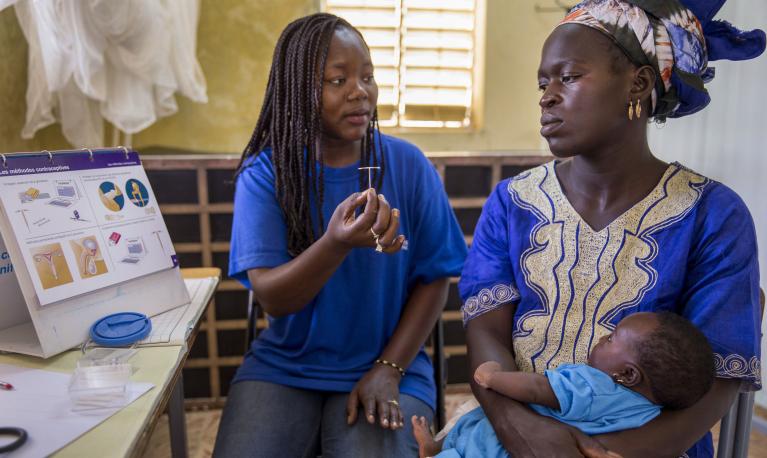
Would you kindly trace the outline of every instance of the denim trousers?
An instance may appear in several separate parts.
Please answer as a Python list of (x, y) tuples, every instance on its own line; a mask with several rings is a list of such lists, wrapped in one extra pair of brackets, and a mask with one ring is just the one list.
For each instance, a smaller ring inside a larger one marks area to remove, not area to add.
[(372, 425), (367, 422), (360, 408), (355, 425), (347, 425), (346, 405), (349, 393), (326, 392), (301, 389), (260, 381), (242, 381), (231, 386), (221, 420), (213, 456), (225, 458), (232, 457), (295, 458), (312, 457), (335, 458), (418, 457), (418, 447), (412, 432), (411, 416), (424, 416), (431, 422), (434, 413), (427, 404), (416, 398), (405, 394), (400, 394), (399, 401), (405, 422), (403, 428), (396, 430), (383, 429), (378, 423)]

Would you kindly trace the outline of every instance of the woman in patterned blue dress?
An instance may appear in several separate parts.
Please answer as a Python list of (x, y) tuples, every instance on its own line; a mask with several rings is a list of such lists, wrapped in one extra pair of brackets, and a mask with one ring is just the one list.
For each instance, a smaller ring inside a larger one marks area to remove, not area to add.
[(708, 60), (753, 58), (764, 50), (764, 31), (741, 32), (727, 23), (711, 20), (724, 0), (590, 0), (580, 3), (550, 35), (543, 48), (538, 77), (541, 94), (541, 131), (557, 160), (501, 182), (486, 202), (460, 282), (471, 372), (484, 361), (499, 361), (504, 369), (541, 372), (564, 363), (583, 363), (592, 347), (626, 315), (641, 311), (675, 311), (692, 321), (709, 338), (717, 363), (717, 378), (711, 390), (699, 403), (685, 410), (667, 411), (641, 428), (591, 437), (485, 389), (472, 387), (502, 445), (514, 456), (606, 456), (607, 450), (627, 456), (713, 456), (710, 428), (724, 415), (739, 390), (760, 389), (760, 319), (757, 253), (753, 221), (743, 201), (730, 189), (676, 163), (666, 164), (652, 155), (647, 142), (648, 119), (659, 120), (687, 115), (702, 109), (710, 100), (703, 84), (714, 76)]

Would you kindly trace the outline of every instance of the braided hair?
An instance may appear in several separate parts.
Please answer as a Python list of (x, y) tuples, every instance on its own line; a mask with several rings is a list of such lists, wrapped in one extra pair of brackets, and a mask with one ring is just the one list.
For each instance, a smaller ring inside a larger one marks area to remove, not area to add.
[[(244, 151), (237, 170), (237, 176), (253, 161), (247, 159), (259, 155), (267, 146), (272, 148), (272, 161), (276, 177), (275, 184), (276, 196), (286, 221), (288, 252), (293, 257), (297, 256), (311, 245), (323, 233), (324, 164), (323, 153), (320, 147), (323, 74), (331, 40), (336, 29), (345, 28), (356, 32), (365, 43), (359, 31), (342, 18), (326, 13), (317, 13), (299, 19), (289, 24), (282, 33), (276, 45), (262, 108), (253, 133)], [(375, 110), (362, 140), (360, 162), (362, 167), (381, 167), (375, 172), (373, 186), (380, 189), (384, 172), (384, 157), (378, 125), (377, 109)], [(316, 199), (316, 229), (311, 217), (310, 196), (312, 192)], [(360, 191), (367, 187), (367, 171), (360, 171)]]

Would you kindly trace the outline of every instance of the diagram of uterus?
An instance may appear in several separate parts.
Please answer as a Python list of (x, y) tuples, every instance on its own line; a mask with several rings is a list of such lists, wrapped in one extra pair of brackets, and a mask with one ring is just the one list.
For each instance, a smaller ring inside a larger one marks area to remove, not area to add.
[(54, 279), (58, 281), (58, 275), (54, 261), (54, 257), (63, 256), (62, 250), (57, 249), (51, 251), (36, 253), (33, 258), (35, 262), (46, 262), (49, 268)]

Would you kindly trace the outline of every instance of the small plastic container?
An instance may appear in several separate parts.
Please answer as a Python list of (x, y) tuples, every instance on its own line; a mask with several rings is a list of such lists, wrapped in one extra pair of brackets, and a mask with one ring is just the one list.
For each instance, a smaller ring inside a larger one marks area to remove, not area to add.
[(128, 347), (117, 347), (113, 348), (101, 347), (93, 347), (89, 345), (90, 341), (82, 347), (83, 355), (77, 362), (77, 367), (103, 366), (110, 365), (125, 364), (137, 351), (135, 344)]
[(139, 341), (147, 336), (151, 330), (151, 320), (145, 315), (134, 312), (122, 312), (103, 317), (93, 324), (90, 331), (90, 338), (82, 346), (83, 355), (77, 362), (77, 366), (70, 380), (69, 389), (72, 410), (76, 411), (122, 407), (128, 403), (128, 386), (132, 372), (132, 366), (126, 361), (137, 351), (136, 346)]
[(71, 402), (71, 409), (75, 411), (122, 407), (127, 404), (127, 387), (132, 371), (131, 365), (126, 363), (99, 365), (78, 364), (69, 383), (69, 394)]

